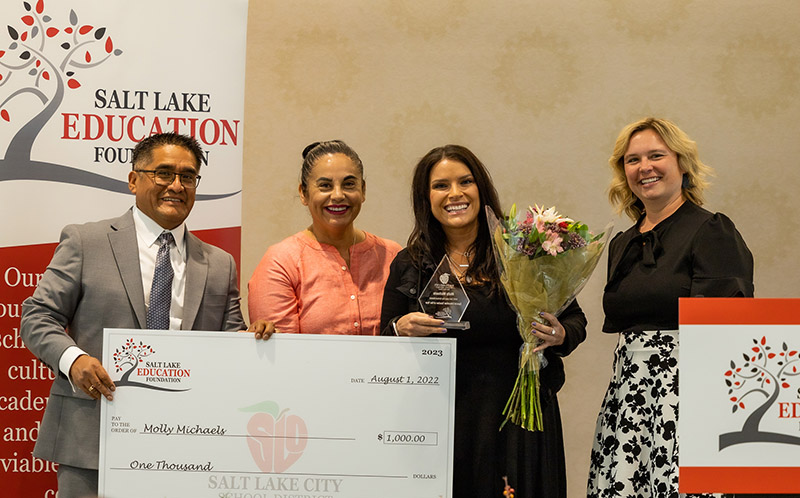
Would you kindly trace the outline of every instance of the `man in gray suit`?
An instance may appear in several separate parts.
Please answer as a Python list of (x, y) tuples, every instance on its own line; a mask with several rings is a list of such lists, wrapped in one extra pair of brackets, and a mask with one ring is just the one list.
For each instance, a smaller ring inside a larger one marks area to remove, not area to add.
[[(97, 494), (100, 412), (100, 396), (112, 400), (115, 386), (100, 361), (104, 328), (152, 328), (186, 330), (239, 331), (246, 327), (241, 313), (236, 266), (230, 254), (201, 241), (187, 230), (184, 221), (192, 209), (198, 184), (202, 150), (194, 138), (167, 132), (141, 140), (133, 152), (133, 169), (129, 174), (129, 188), (135, 195), (135, 206), (119, 218), (65, 227), (53, 257), (34, 294), (23, 303), (20, 335), (34, 355), (59, 374), (53, 384), (33, 454), (37, 457), (58, 463), (59, 498), (90, 496)], [(268, 338), (274, 330), (272, 323), (259, 321), (250, 328), (257, 338)]]

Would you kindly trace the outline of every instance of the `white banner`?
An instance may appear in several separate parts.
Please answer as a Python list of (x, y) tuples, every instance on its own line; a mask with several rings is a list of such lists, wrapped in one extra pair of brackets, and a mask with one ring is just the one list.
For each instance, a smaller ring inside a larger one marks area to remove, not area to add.
[(127, 2), (102, 0), (43, 1), (3, 1), (0, 13), (10, 28), (4, 30), (7, 46), (0, 48), (0, 169), (0, 198), (6, 208), (0, 210), (0, 246), (15, 246), (55, 241), (63, 225), (117, 216), (134, 203), (127, 187), (131, 148), (143, 138), (157, 132), (173, 131), (196, 136), (207, 153), (196, 203), (188, 222), (191, 230), (241, 226), (241, 181), (247, 0), (204, 1), (184, 0)]
[(451, 497), (455, 364), (455, 340), (444, 338), (395, 338), (389, 337), (277, 334), (267, 341), (255, 341), (251, 335), (210, 332), (162, 332), (106, 329), (103, 362), (117, 385), (114, 401), (102, 404), (100, 460), (100, 495), (117, 498), (151, 496), (181, 497), (304, 498), (368, 498)]
[(244, 92), (247, 12), (247, 0), (136, 0), (3, 0), (0, 9), (0, 243), (0, 363), (8, 367), (0, 380), (0, 425), (7, 429), (0, 451), (0, 479), (8, 496), (55, 496), (55, 465), (31, 456), (54, 374), (32, 357), (19, 340), (18, 328), (22, 301), (31, 295), (53, 253), (62, 226), (119, 216), (135, 202), (126, 185), (131, 165), (131, 150), (139, 140), (154, 133), (170, 131), (196, 135), (206, 153), (195, 205), (186, 224), (203, 240), (223, 248), (239, 260), (240, 246)]
[(707, 299), (680, 299), (680, 412), (678, 432), (680, 444), (680, 489), (682, 493), (711, 492), (740, 493), (800, 493), (800, 314), (800, 299)]

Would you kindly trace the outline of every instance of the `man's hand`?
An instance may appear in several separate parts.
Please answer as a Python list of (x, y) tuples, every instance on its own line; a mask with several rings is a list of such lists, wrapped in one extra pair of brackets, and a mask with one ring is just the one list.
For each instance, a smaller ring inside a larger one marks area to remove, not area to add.
[(75, 360), (70, 368), (70, 376), (74, 385), (80, 388), (93, 399), (100, 399), (101, 396), (105, 396), (109, 401), (113, 400), (112, 392), (115, 390), (115, 386), (99, 360), (88, 355), (81, 355)]
[(273, 333), (277, 332), (273, 322), (264, 320), (257, 320), (250, 325), (246, 332), (254, 333), (256, 339), (268, 340)]

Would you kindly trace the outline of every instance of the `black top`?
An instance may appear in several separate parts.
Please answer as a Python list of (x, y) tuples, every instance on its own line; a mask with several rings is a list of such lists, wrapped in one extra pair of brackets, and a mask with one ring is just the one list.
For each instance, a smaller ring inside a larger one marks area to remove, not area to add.
[(627, 231), (618, 233), (610, 243), (608, 263), (608, 278), (603, 298), (605, 317), (603, 331), (612, 333), (633, 330), (678, 330), (678, 297), (752, 297), (754, 292), (753, 279), (753, 258), (743, 239), (730, 219), (721, 213), (714, 214), (686, 200), (674, 213), (647, 232), (639, 233), (642, 217)]
[[(569, 354), (586, 336), (586, 318), (575, 301), (558, 317), (566, 331), (565, 344), (544, 350), (550, 364), (540, 372), (544, 432), (529, 432), (510, 423), (498, 432), (503, 419), (502, 411), (512, 391), (518, 370), (519, 352), (522, 341), (516, 327), (516, 315), (509, 305), (501, 289), (492, 295), (487, 286), (464, 286), (471, 301), (462, 320), (471, 322), (469, 330), (452, 330), (441, 336), (456, 338), (456, 395), (454, 444), (454, 496), (502, 496), (503, 486), (502, 476), (508, 476), (510, 484), (516, 488), (518, 498), (539, 497), (566, 497), (566, 480), (563, 443), (556, 393), (564, 383), (564, 370), (561, 356)], [(382, 335), (394, 335), (392, 320), (419, 310), (417, 298), (435, 270), (435, 263), (428, 262), (421, 271), (414, 266), (407, 250), (402, 250), (392, 263), (384, 293), (381, 323)]]

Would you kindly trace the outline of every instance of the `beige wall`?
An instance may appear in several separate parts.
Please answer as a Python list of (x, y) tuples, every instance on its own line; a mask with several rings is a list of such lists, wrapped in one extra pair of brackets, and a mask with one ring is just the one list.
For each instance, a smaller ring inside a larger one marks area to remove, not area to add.
[[(671, 118), (699, 143), (701, 158), (718, 171), (706, 207), (729, 214), (743, 234), (756, 258), (756, 292), (759, 297), (798, 297), (800, 229), (797, 213), (800, 178), (800, 33), (799, 1), (581, 0), (560, 1), (486, 0), (403, 1), (395, 0), (250, 0), (248, 28), (242, 270), (244, 286), (267, 246), (307, 226), (310, 218), (296, 196), (301, 149), (314, 140), (338, 138), (347, 141), (363, 157), (368, 183), (367, 201), (356, 225), (404, 244), (410, 229), (409, 183), (412, 166), (431, 147), (456, 142), (470, 147), (490, 168), (503, 202), (556, 204), (561, 211), (597, 227), (615, 219), (617, 230), (629, 227), (630, 221), (616, 217), (607, 203), (605, 190), (610, 176), (606, 161), (620, 127), (647, 114)], [(600, 333), (603, 316), (600, 304), (605, 272), (603, 263), (578, 299), (589, 317), (589, 339), (567, 360), (568, 382), (560, 396), (566, 436), (570, 497), (584, 496), (590, 446), (596, 414), (609, 377), (614, 338)]]

